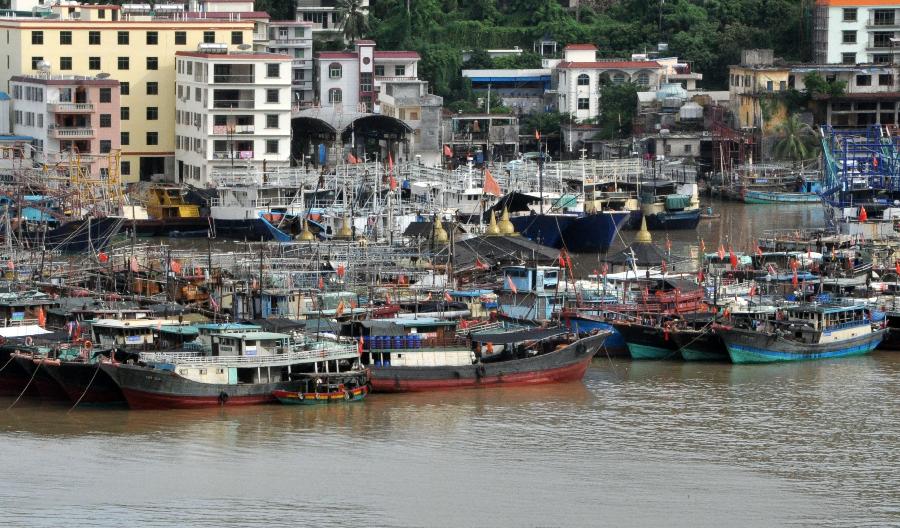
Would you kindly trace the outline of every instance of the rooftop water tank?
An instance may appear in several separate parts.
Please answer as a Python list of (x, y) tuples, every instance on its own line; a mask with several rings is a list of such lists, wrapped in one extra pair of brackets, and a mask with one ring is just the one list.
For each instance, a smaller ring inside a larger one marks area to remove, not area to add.
[(701, 120), (703, 117), (703, 107), (693, 101), (683, 104), (679, 111), (679, 118), (682, 120)]
[(675, 108), (681, 106), (687, 98), (687, 91), (678, 83), (667, 83), (662, 84), (656, 95), (657, 100), (662, 103), (663, 107)]

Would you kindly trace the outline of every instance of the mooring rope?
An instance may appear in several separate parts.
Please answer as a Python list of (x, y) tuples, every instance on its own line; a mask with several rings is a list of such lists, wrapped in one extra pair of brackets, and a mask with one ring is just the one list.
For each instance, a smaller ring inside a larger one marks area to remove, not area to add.
[(77, 400), (73, 406), (67, 411), (67, 414), (73, 411), (77, 407), (89, 390), (96, 377), (100, 370), (101, 362), (98, 360), (96, 369), (93, 375), (81, 396)]
[(18, 402), (28, 389), (33, 381), (38, 371), (42, 365), (45, 358), (42, 358), (35, 369), (31, 377), (25, 387), (18, 396), (15, 400), (6, 410), (11, 410)]

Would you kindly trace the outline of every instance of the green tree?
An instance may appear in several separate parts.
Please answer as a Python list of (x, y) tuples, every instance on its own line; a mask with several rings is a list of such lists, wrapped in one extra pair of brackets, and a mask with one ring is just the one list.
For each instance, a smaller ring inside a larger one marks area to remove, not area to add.
[(598, 122), (600, 128), (599, 137), (603, 139), (613, 139), (626, 137), (631, 135), (633, 121), (637, 111), (638, 101), (638, 87), (631, 83), (623, 83), (619, 84), (606, 84), (600, 88), (600, 114)]
[(804, 76), (805, 94), (809, 99), (835, 97), (839, 97), (843, 95), (846, 87), (846, 83), (842, 81), (828, 81), (817, 72), (812, 72)]
[(801, 121), (798, 114), (791, 114), (777, 129), (778, 139), (774, 146), (774, 153), (777, 159), (790, 160), (796, 163), (813, 158), (818, 154), (816, 146), (816, 136), (814, 130), (807, 124)]
[(367, 34), (369, 30), (368, 18), (362, 0), (337, 0), (336, 5), (336, 13), (341, 22), (340, 26), (344, 37), (348, 42), (353, 42)]

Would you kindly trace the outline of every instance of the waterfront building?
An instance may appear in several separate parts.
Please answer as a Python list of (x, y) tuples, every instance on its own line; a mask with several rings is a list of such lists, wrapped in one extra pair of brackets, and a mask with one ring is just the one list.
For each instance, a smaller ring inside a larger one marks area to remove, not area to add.
[(571, 114), (579, 121), (597, 117), (600, 111), (600, 86), (605, 83), (620, 84), (630, 82), (645, 90), (658, 90), (667, 69), (657, 61), (638, 57), (633, 60), (620, 60), (596, 59), (597, 47), (592, 44), (570, 44), (563, 49), (563, 60), (554, 66), (554, 85), (558, 111)]
[(228, 52), (225, 45), (209, 44), (194, 52), (180, 51), (176, 53), (175, 153), (178, 179), (201, 187), (211, 183), (209, 177), (214, 170), (245, 167), (249, 170), (274, 169), (289, 166), (291, 131), (291, 57), (281, 54)]
[(292, 101), (294, 106), (305, 107), (313, 104), (315, 98), (314, 81), (312, 32), (312, 23), (302, 21), (271, 21), (268, 26), (268, 40), (266, 48), (269, 53), (279, 53), (288, 55), (292, 58), (291, 75)]
[(61, 163), (75, 164), (88, 175), (95, 179), (110, 176), (110, 168), (116, 169), (115, 161), (119, 153), (121, 140), (120, 119), (120, 82), (109, 78), (40, 74), (24, 76), (13, 76), (10, 80), (12, 99), (12, 112), (13, 133), (17, 136), (30, 136), (35, 150), (32, 159), (36, 162), (51, 166)]
[(864, 63), (884, 64), (893, 62), (892, 57), (895, 51), (894, 40), (900, 27), (900, 3), (896, 0), (816, 0), (813, 25), (813, 61), (819, 64), (837, 64), (854, 65)]
[(231, 49), (254, 42), (255, 21), (237, 17), (200, 18), (201, 14), (192, 16), (153, 16), (149, 14), (123, 14), (117, 5), (83, 5), (68, 3), (52, 6), (53, 18), (0, 17), (0, 41), (6, 43), (0, 51), (0, 87), (9, 90), (12, 77), (39, 73), (38, 63), (49, 62), (51, 75), (71, 75), (94, 76), (103, 73), (119, 82), (121, 101), (120, 115), (122, 138), (120, 171), (124, 181), (148, 180), (155, 175), (175, 176), (175, 54), (179, 51), (194, 51), (201, 43), (220, 43)]

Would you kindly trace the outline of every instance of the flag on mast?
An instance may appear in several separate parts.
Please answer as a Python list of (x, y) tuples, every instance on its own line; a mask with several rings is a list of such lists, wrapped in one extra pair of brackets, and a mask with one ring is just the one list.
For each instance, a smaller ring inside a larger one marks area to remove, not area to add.
[(496, 196), (500, 196), (502, 193), (499, 185), (492, 175), (489, 169), (485, 168), (483, 190), (485, 194), (490, 194)]

